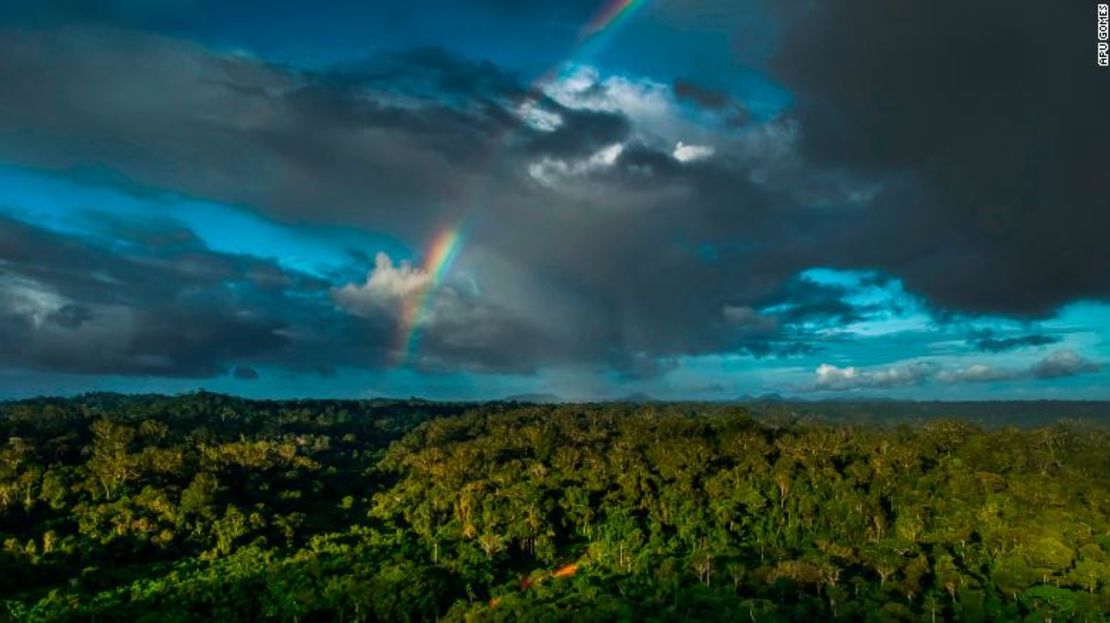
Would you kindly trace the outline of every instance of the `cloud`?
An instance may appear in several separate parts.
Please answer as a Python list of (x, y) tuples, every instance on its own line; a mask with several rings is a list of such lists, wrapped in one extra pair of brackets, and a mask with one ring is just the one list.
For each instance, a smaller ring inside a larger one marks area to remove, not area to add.
[(821, 364), (815, 371), (814, 379), (801, 388), (806, 391), (844, 391), (864, 389), (883, 389), (919, 385), (932, 381), (948, 384), (977, 383), (1062, 378), (1098, 372), (1102, 366), (1086, 359), (1071, 350), (1057, 350), (1026, 368), (1001, 367), (978, 363), (960, 367), (946, 367), (936, 362), (917, 361), (876, 368), (839, 367), (829, 364)]
[(232, 375), (235, 379), (244, 380), (257, 380), (260, 376), (256, 369), (249, 366), (244, 366), (240, 365), (233, 368)]
[(759, 302), (762, 307), (771, 311), (785, 321), (793, 324), (815, 326), (844, 326), (862, 319), (865, 309), (848, 301), (848, 297), (852, 294), (852, 290), (846, 285), (819, 282), (805, 275), (799, 275), (783, 283), (773, 292), (762, 298)]
[[(845, 326), (875, 311), (850, 299), (848, 289), (798, 277), (812, 266), (864, 269), (899, 278), (935, 310), (1025, 316), (1050, 314), (1063, 301), (1107, 296), (1105, 208), (1096, 182), (1107, 157), (1084, 142), (1100, 139), (1102, 126), (1079, 127), (1093, 116), (1091, 87), (1063, 74), (1044, 83), (1063, 87), (1059, 100), (1027, 90), (1040, 76), (1013, 84), (996, 76), (947, 77), (956, 52), (934, 46), (945, 32), (969, 28), (905, 9), (843, 10), (861, 21), (864, 42), (874, 42), (891, 10), (922, 18), (892, 21), (911, 35), (892, 48), (891, 70), (855, 40), (842, 45), (843, 19), (820, 6), (782, 17), (785, 37), (776, 70), (797, 92), (797, 108), (776, 119), (735, 121), (740, 98), (686, 81), (668, 82), (577, 65), (537, 88), (493, 64), (426, 48), (325, 67), (289, 67), (172, 38), (119, 29), (46, 27), (23, 33), (1, 30), (0, 160), (72, 176), (92, 175), (155, 198), (163, 191), (241, 206), (277, 220), (373, 229), (409, 245), (413, 256), (444, 223), (472, 224), (457, 266), (478, 288), (448, 282), (429, 303), (417, 366), (440, 370), (532, 371), (549, 365), (583, 364), (635, 374), (664, 373), (681, 357), (714, 354), (785, 356), (814, 353), (821, 331)], [(53, 235), (32, 264), (21, 261), (4, 303), (22, 325), (45, 327), (31, 340), (10, 327), (8, 364), (46, 369), (63, 357), (50, 332), (81, 331), (80, 356), (58, 366), (133, 374), (215, 375), (231, 365), (293, 365), (378, 366), (391, 359), (400, 302), (426, 288), (427, 274), (385, 258), (363, 280), (326, 282), (252, 258), (213, 253), (196, 240), (141, 253), (126, 244), (114, 251)], [(974, 37), (962, 36), (953, 48), (972, 54), (971, 68), (987, 70)], [(889, 109), (878, 115), (858, 93), (890, 92)], [(968, 10), (990, 28), (1011, 23), (946, 3), (943, 12)], [(1035, 67), (999, 67), (991, 45), (990, 68), (1004, 77)], [(902, 377), (859, 372), (874, 383), (898, 383)], [(123, 344), (96, 354), (95, 341)], [(993, 101), (995, 87), (1015, 98)]]
[(1042, 346), (1060, 342), (1060, 338), (1054, 336), (1039, 334), (1034, 334), (1003, 338), (996, 338), (994, 332), (990, 330), (976, 331), (968, 340), (969, 344), (980, 351), (996, 353), (1009, 351), (1027, 347)]
[(118, 231), (108, 247), (89, 239), (64, 235), (5, 217), (0, 218), (0, 367), (82, 374), (203, 378), (226, 374), (234, 361), (276, 365), (296, 371), (323, 365), (372, 365), (383, 360), (384, 327), (368, 321), (354, 321), (334, 308), (326, 296), (326, 286), (320, 279), (280, 268), (272, 261), (211, 251), (192, 235), (170, 237), (153, 235), (162, 229)]
[[(578, 67), (537, 92), (488, 62), (468, 61), (434, 49), (387, 54), (319, 70), (289, 69), (243, 55), (217, 53), (183, 41), (128, 31), (62, 28), (28, 34), (0, 33), (6, 88), (0, 95), (0, 129), (20, 129), (0, 146), (0, 158), (77, 176), (91, 162), (131, 190), (159, 189), (255, 209), (280, 221), (366, 226), (418, 246), (443, 224), (474, 216), (461, 262), (481, 285), (481, 302), (445, 294), (438, 305), (458, 304), (457, 314), (439, 313), (441, 330), (430, 330), (422, 344), (445, 349), (435, 360), (464, 369), (504, 369), (515, 356), (520, 370), (569, 361), (622, 368), (643, 357), (664, 359), (709, 353), (796, 354), (810, 350), (789, 326), (804, 310), (757, 337), (721, 317), (723, 305), (762, 307), (762, 302), (811, 261), (817, 249), (801, 230), (820, 226), (828, 218), (800, 204), (796, 196), (807, 184), (782, 182), (795, 134), (761, 126), (737, 134), (717, 112), (689, 107), (667, 84)], [(396, 313), (380, 308), (389, 288), (378, 283), (328, 284), (349, 315), (387, 331)], [(471, 328), (455, 318), (512, 318), (506, 326), (526, 327), (535, 349), (521, 353), (521, 344), (484, 323)], [(704, 243), (722, 249), (713, 263), (691, 248)], [(410, 283), (416, 274), (394, 265), (395, 284)], [(673, 153), (678, 142), (693, 151)]]
[(1101, 365), (1084, 358), (1072, 350), (1062, 349), (1050, 353), (1029, 367), (1023, 368), (997, 367), (980, 364), (972, 365), (967, 367), (944, 371), (938, 375), (938, 380), (949, 383), (1008, 381), (1034, 379), (1052, 379), (1077, 376), (1101, 371)]
[(692, 101), (705, 108), (716, 110), (722, 109), (732, 100), (728, 93), (704, 87), (686, 79), (679, 79), (674, 82), (673, 91), (676, 97)]
[(578, 182), (574, 179), (602, 171), (613, 166), (624, 150), (624, 145), (617, 143), (602, 148), (587, 157), (571, 160), (547, 157), (534, 162), (529, 165), (529, 174), (537, 181), (549, 187), (558, 188), (563, 185)]
[(741, 101), (726, 92), (709, 88), (686, 79), (679, 79), (674, 82), (672, 89), (675, 98), (684, 102), (688, 102), (719, 115), (724, 119), (727, 126), (738, 127), (751, 122), (751, 114)]
[(713, 147), (709, 146), (687, 144), (679, 141), (675, 146), (672, 154), (674, 158), (680, 162), (689, 162), (703, 159), (712, 156), (715, 151)]
[(577, 114), (601, 114), (623, 120), (625, 134), (633, 141), (656, 150), (669, 152), (672, 157), (682, 163), (706, 158), (720, 150), (739, 151), (749, 139), (740, 129), (748, 120), (746, 111), (739, 102), (726, 96), (719, 106), (707, 105), (716, 101), (708, 90), (683, 80), (670, 85), (647, 78), (616, 75), (604, 75), (596, 68), (588, 65), (570, 64), (561, 68), (554, 79), (542, 85), (541, 90), (553, 103)]
[(432, 284), (432, 276), (425, 270), (406, 261), (396, 267), (387, 253), (379, 252), (375, 257), (374, 269), (368, 273), (366, 281), (362, 284), (349, 284), (333, 290), (332, 295), (341, 307), (357, 315), (367, 315), (394, 308), (398, 305), (423, 295)]
[(837, 166), (848, 175), (872, 179), (882, 184), (858, 230), (825, 237), (826, 251), (846, 264), (882, 267), (941, 309), (1045, 318), (1070, 300), (1110, 298), (1110, 248), (1103, 233), (1110, 227), (1106, 179), (1095, 172), (1110, 169), (1110, 124), (1104, 123), (1103, 103), (1110, 100), (1110, 84), (1090, 60), (1088, 8), (1080, 4), (993, 0), (971, 4), (954, 0), (891, 3), (884, 0), (833, 0), (819, 3), (780, 3), (773, 6), (784, 31), (772, 69), (795, 95), (794, 115), (802, 130), (801, 153), (811, 164)]
[[(331, 294), (338, 306), (353, 316), (375, 320), (394, 326), (394, 331), (416, 332), (420, 345), (418, 352), (404, 353), (413, 367), (431, 371), (533, 372), (542, 365), (570, 361), (588, 355), (560, 345), (558, 340), (521, 314), (478, 296), (472, 288), (463, 287), (457, 280), (434, 285), (432, 274), (405, 261), (396, 265), (386, 253), (378, 253), (375, 264), (363, 283), (351, 283), (331, 290)], [(398, 344), (394, 341), (392, 348), (406, 348), (409, 344)]]
[(1074, 376), (1081, 374), (1092, 373), (1099, 371), (1101, 366), (1082, 357), (1070, 350), (1060, 350), (1052, 353), (1030, 368), (1030, 371), (1035, 378), (1046, 379)]
[(750, 306), (742, 305), (743, 306), (725, 304), (722, 310), (722, 316), (727, 323), (733, 326), (739, 327), (753, 334), (765, 334), (774, 332), (779, 326), (777, 319), (772, 316), (762, 315)]
[(1015, 380), (1025, 376), (1025, 371), (994, 367), (986, 364), (973, 364), (965, 367), (949, 370), (944, 370), (937, 374), (937, 379), (945, 383), (988, 382)]
[[(62, 170), (99, 162), (139, 187), (167, 189), (236, 205), (253, 205), (278, 218), (299, 219), (311, 213), (320, 221), (372, 223), (396, 231), (421, 232), (426, 218), (434, 218), (449, 208), (444, 199), (477, 182), (474, 175), (499, 136), (522, 123), (504, 108), (524, 91), (514, 81), (489, 64), (464, 62), (433, 50), (420, 50), (315, 72), (283, 69), (243, 55), (213, 53), (189, 42), (127, 31), (65, 27), (28, 34), (0, 31), (0, 51), (6, 62), (0, 72), (10, 88), (0, 94), (0, 130), (20, 130), (18, 140), (6, 141), (0, 153), (9, 162)], [(574, 118), (566, 119), (561, 135), (574, 136)]]
[(928, 362), (916, 362), (882, 368), (865, 370), (851, 366), (842, 368), (829, 364), (822, 364), (815, 370), (815, 379), (807, 388), (811, 391), (841, 391), (874, 388), (886, 389), (920, 384), (924, 382), (934, 373), (935, 367)]

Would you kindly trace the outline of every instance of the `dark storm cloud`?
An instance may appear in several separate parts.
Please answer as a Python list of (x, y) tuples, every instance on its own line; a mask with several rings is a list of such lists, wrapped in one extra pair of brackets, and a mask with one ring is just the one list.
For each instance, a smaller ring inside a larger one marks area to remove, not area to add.
[(629, 131), (629, 123), (623, 116), (614, 113), (593, 111), (575, 111), (560, 107), (552, 107), (559, 113), (564, 123), (553, 131), (536, 136), (529, 144), (529, 150), (534, 153), (544, 154), (557, 157), (565, 157), (592, 153), (606, 146), (620, 142), (627, 138)]
[[(226, 373), (230, 359), (270, 362), (290, 368), (309, 366), (314, 361), (371, 362), (385, 358), (380, 346), (389, 327), (366, 321), (356, 323), (327, 303), (325, 285), (314, 278), (284, 270), (270, 261), (211, 252), (186, 232), (180, 232), (172, 245), (155, 237), (117, 238), (111, 246), (102, 246), (93, 240), (69, 237), (4, 217), (0, 219), (0, 366), (85, 374), (148, 375), (174, 377), (208, 377)], [(346, 331), (358, 332), (367, 339), (351, 343), (345, 336)]]
[(995, 333), (990, 330), (982, 330), (974, 333), (968, 340), (969, 344), (981, 351), (998, 353), (1034, 346), (1042, 346), (1059, 342), (1061, 338), (1040, 334), (1033, 334), (1003, 338), (995, 337)]
[(77, 328), (86, 322), (94, 318), (92, 311), (81, 305), (67, 304), (47, 314), (47, 319), (61, 327), (72, 329)]
[(478, 5), (494, 7), (510, 12), (517, 12), (544, 7), (551, 7), (572, 8), (577, 11), (588, 13), (601, 9), (606, 3), (596, 0), (491, 0), (464, 0), (468, 3)]
[(677, 97), (692, 101), (705, 108), (716, 110), (722, 109), (730, 102), (730, 98), (728, 94), (723, 92), (704, 87), (690, 81), (682, 79), (677, 79), (674, 84), (673, 89)]
[(475, 168), (508, 121), (498, 108), (476, 96), (475, 91), (494, 89), (482, 97), (507, 98), (516, 94), (499, 92), (487, 66), (458, 63), (445, 69), (443, 59), (428, 55), (383, 60), (383, 75), (395, 72), (397, 63), (407, 66), (408, 81), (430, 80), (436, 89), (457, 89), (460, 101), (425, 101), (420, 107), (398, 94), (373, 88), (374, 72), (366, 66), (359, 81), (352, 67), (325, 74), (309, 74), (270, 66), (243, 56), (211, 54), (191, 44), (131, 32), (65, 29), (31, 35), (8, 32), (0, 36), (0, 130), (6, 131), (0, 157), (18, 163), (62, 170), (99, 162), (140, 186), (166, 188), (235, 204), (257, 205), (282, 218), (299, 218), (308, 211), (320, 219), (359, 220), (399, 231), (452, 208), (447, 201), (474, 183)]
[(839, 285), (822, 283), (799, 276), (787, 282), (776, 292), (762, 301), (764, 306), (773, 308), (782, 307), (781, 311), (776, 311), (777, 315), (791, 322), (830, 325), (842, 325), (863, 319), (863, 310), (844, 299), (852, 292), (848, 287)]
[[(13, 87), (0, 92), (0, 125), (14, 133), (0, 147), (0, 157), (23, 164), (62, 170), (94, 163), (143, 188), (159, 188), (255, 208), (282, 219), (362, 225), (417, 240), (466, 213), (472, 215), (469, 245), (519, 269), (527, 292), (505, 291), (500, 302), (475, 303), (448, 315), (423, 338), (427, 366), (496, 370), (530, 370), (539, 365), (572, 361), (606, 363), (640, 376), (641, 359), (716, 352), (799, 353), (807, 348), (783, 326), (757, 336), (723, 318), (724, 306), (758, 300), (806, 265), (802, 251), (793, 240), (795, 230), (820, 220), (790, 198), (753, 182), (751, 165), (769, 162), (758, 153), (778, 148), (772, 142), (753, 144), (742, 157), (722, 157), (714, 162), (679, 162), (670, 154), (671, 144), (632, 139), (633, 120), (617, 111), (567, 106), (523, 86), (488, 63), (464, 61), (432, 49), (390, 55), (312, 72), (268, 65), (248, 57), (216, 54), (186, 43), (132, 32), (64, 29), (30, 35), (7, 33), (0, 40), (0, 78)], [(528, 101), (559, 118), (551, 132), (527, 125), (515, 108)], [(735, 243), (738, 237), (760, 242), (724, 251), (716, 262), (704, 262), (686, 243)], [(548, 161), (563, 175), (554, 187), (541, 185), (529, 173), (529, 162)], [(202, 255), (174, 260), (201, 272), (221, 269), (213, 257)], [(590, 164), (602, 147), (623, 142), (626, 149), (609, 165)], [(619, 96), (597, 83), (579, 95), (602, 100)], [(479, 324), (467, 322), (467, 314), (479, 314)], [(46, 265), (65, 263), (64, 252)], [(225, 269), (222, 279), (239, 278)]]
[(777, 6), (785, 28), (776, 65), (779, 77), (795, 91), (804, 155), (814, 163), (840, 167), (887, 183), (872, 204), (861, 229), (830, 241), (829, 252), (848, 262), (881, 267), (904, 278), (907, 285), (939, 308), (1042, 317), (1075, 298), (1106, 298), (1110, 293), (1110, 249), (1104, 233), (1110, 228), (1110, 194), (1105, 171), (1110, 170), (1110, 124), (1103, 118), (1110, 99), (1110, 82), (1094, 63), (1091, 5), (1065, 2), (903, 2), (837, 0)]
[[(1070, 185), (1096, 169), (1067, 167), (1082, 140), (1058, 138), (1046, 124), (1070, 131), (1071, 119), (1033, 119), (1033, 149), (1003, 130), (1030, 119), (1033, 101), (1049, 114), (1061, 106), (1042, 94), (988, 120), (982, 90), (970, 82), (964, 112), (953, 112), (953, 84), (931, 55), (894, 47), (921, 75), (891, 84), (888, 109), (874, 110), (863, 96), (804, 67), (807, 37), (832, 37), (808, 20), (817, 16), (796, 16), (784, 49), (782, 74), (799, 88), (797, 116), (739, 127), (728, 120), (741, 103), (688, 81), (651, 87), (596, 81), (567, 100), (529, 86), (492, 64), (425, 49), (315, 70), (284, 67), (175, 40), (123, 30), (49, 29), (29, 34), (0, 32), (0, 160), (77, 175), (91, 165), (140, 190), (161, 189), (255, 209), (280, 220), (360, 226), (395, 235), (417, 247), (436, 230), (466, 218), (467, 237), (459, 268), (479, 284), (471, 291), (456, 281), (444, 284), (410, 365), (424, 369), (529, 372), (554, 363), (604, 364), (630, 379), (665, 373), (680, 356), (719, 353), (784, 356), (815, 352), (809, 328), (853, 322), (869, 312), (846, 302), (847, 289), (796, 278), (799, 272), (818, 265), (893, 273), (939, 308), (1034, 315), (1076, 296), (1100, 296), (1106, 277), (1075, 263), (1105, 261), (1105, 247), (1091, 244), (1103, 216), (1092, 215), (1091, 181)], [(69, 369), (200, 375), (226, 373), (230, 366), (379, 366), (396, 346), (397, 301), (384, 305), (354, 279), (353, 299), (336, 295), (347, 283), (324, 283), (261, 260), (212, 253), (187, 232), (162, 226), (157, 235), (128, 233), (119, 226), (109, 236), (129, 241), (116, 257), (55, 235), (35, 263), (19, 262), (21, 277), (62, 293), (39, 321), (25, 300), (22, 323), (86, 332), (122, 318), (112, 305), (130, 309), (126, 326), (143, 328), (135, 343), (166, 341), (165, 352), (139, 346), (114, 360), (68, 363)], [(821, 48), (860, 94), (890, 78), (851, 40), (841, 49), (826, 42)], [(63, 266), (95, 266), (98, 262), (123, 275), (101, 283), (93, 270), (56, 275)], [(48, 344), (18, 356), (22, 366), (51, 367)], [(673, 116), (692, 108), (715, 120), (710, 131)], [(705, 146), (704, 158), (676, 158), (678, 141)], [(1019, 169), (1036, 173), (1015, 183), (1011, 147), (1022, 153)], [(1082, 90), (1063, 76), (1050, 84)], [(929, 134), (906, 126), (926, 122)], [(926, 44), (915, 34), (906, 45)], [(1075, 233), (1075, 246), (1059, 241)]]
[(726, 92), (706, 87), (685, 79), (677, 79), (671, 88), (678, 99), (690, 102), (702, 108), (721, 114), (724, 118), (727, 125), (736, 126), (742, 125), (750, 121), (751, 117), (750, 113), (743, 104)]
[(437, 47), (423, 47), (410, 50), (395, 52), (360, 63), (341, 65), (332, 71), (341, 75), (349, 76), (356, 81), (376, 82), (384, 87), (404, 88), (407, 81), (416, 79), (425, 81), (434, 87), (429, 93), (438, 96), (445, 94), (468, 94), (485, 96), (504, 94), (520, 95), (529, 90), (522, 87), (517, 77), (503, 70), (490, 61), (467, 59)]
[(162, 23), (179, 20), (188, 16), (191, 10), (195, 10), (195, 0), (159, 0), (155, 2), (146, 2), (131, 0), (100, 0), (93, 2), (82, 0), (42, 0), (37, 2), (7, 2), (0, 6), (0, 14), (8, 24), (14, 22), (38, 26), (78, 23), (139, 24), (146, 22)]
[(547, 100), (546, 105), (563, 116), (558, 131), (543, 134), (523, 125), (512, 109), (528, 91), (516, 79), (486, 62), (463, 61), (433, 48), (381, 56), (312, 73), (275, 66), (244, 56), (215, 54), (189, 43), (137, 32), (65, 27), (36, 33), (0, 32), (0, 129), (8, 137), (0, 146), (0, 158), (19, 164), (65, 170), (100, 165), (140, 188), (163, 188), (233, 204), (255, 206), (281, 219), (355, 223), (419, 238), (429, 233), (429, 226), (475, 208), (469, 202), (491, 184), (504, 201), (525, 201), (516, 179), (497, 179), (505, 163), (494, 159), (507, 135), (528, 146), (533, 156), (579, 157), (627, 135), (627, 121), (618, 114), (584, 110), (567, 110)]
[(250, 366), (244, 366), (240, 365), (235, 367), (232, 372), (234, 378), (242, 380), (256, 380), (260, 378), (259, 372)]
[[(146, 226), (108, 227), (101, 234), (83, 236), (64, 235), (0, 216), (0, 367), (84, 374), (178, 377), (212, 377), (229, 373), (241, 381), (258, 378), (256, 365), (334, 376), (337, 368), (383, 368), (397, 361), (399, 309), (391, 299), (385, 305), (337, 306), (331, 284), (262, 258), (211, 251), (189, 231), (156, 219)], [(434, 317), (420, 329), (420, 348), (409, 364), (426, 371), (522, 372), (535, 370), (542, 363), (584, 357), (584, 352), (569, 353), (550, 336), (524, 318), (451, 286), (435, 294)]]

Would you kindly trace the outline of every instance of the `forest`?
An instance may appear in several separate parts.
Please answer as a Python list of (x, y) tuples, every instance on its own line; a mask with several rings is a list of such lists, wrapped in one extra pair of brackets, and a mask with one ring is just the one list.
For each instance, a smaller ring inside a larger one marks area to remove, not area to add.
[(968, 404), (950, 418), (937, 406), (903, 419), (869, 416), (867, 407), (836, 406), (845, 417), (817, 418), (790, 405), (434, 403), (415, 400), (255, 401), (201, 392), (175, 396), (101, 394), (0, 403), (0, 621), (815, 621), (1110, 621), (1110, 430), (1102, 418), (1081, 417), (987, 426), (966, 416)]

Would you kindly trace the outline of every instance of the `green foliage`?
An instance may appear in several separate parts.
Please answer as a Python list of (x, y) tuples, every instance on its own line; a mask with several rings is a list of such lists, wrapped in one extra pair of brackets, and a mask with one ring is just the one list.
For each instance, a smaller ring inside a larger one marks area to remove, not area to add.
[(699, 405), (453, 405), (390, 401), (253, 402), (201, 393), (178, 397), (93, 395), (71, 400), (39, 400), (0, 405), (0, 620), (41, 621), (332, 620), (365, 621), (607, 620), (894, 621), (1106, 621), (1110, 606), (1110, 439), (1104, 429), (1080, 424), (1034, 429), (982, 429), (964, 422), (939, 420), (895, 429), (797, 421), (775, 415), (755, 419), (743, 408)]

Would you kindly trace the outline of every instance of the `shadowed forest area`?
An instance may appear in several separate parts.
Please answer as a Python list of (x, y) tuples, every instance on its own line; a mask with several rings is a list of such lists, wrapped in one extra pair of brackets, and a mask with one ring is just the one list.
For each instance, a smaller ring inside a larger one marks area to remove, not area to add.
[(22, 621), (282, 620), (287, 621), (685, 620), (778, 621), (1107, 621), (1110, 610), (1110, 436), (1102, 403), (862, 404), (475, 404), (410, 401), (251, 401), (202, 392), (175, 397), (96, 394), (70, 399), (42, 399), (0, 404), (0, 619)]

